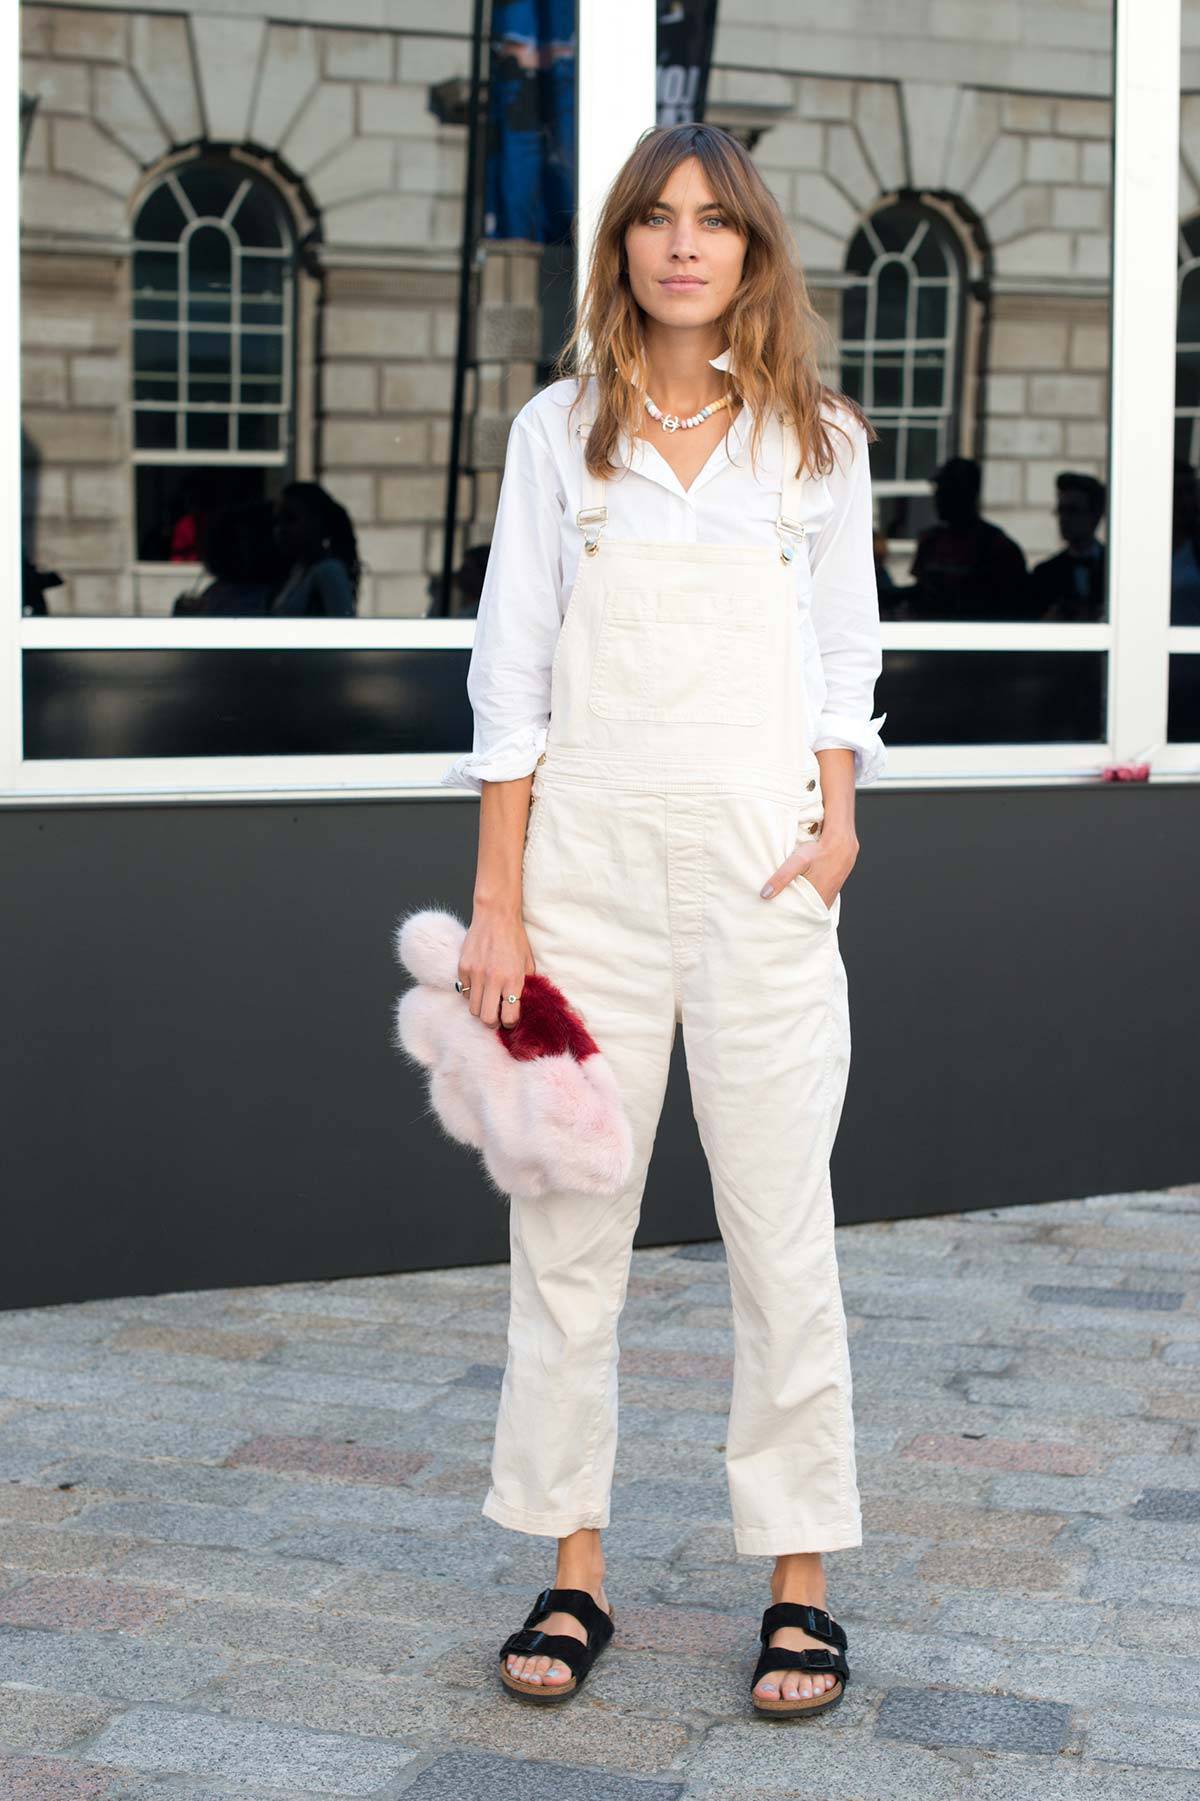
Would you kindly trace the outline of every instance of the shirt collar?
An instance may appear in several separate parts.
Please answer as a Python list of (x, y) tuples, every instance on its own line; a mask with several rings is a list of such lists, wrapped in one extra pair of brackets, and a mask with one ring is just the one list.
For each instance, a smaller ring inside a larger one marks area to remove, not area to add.
[[(692, 495), (718, 474), (740, 450), (749, 434), (753, 421), (750, 406), (744, 400), (726, 435), (714, 449), (709, 462), (693, 482), (690, 489), (684, 490), (667, 462), (647, 440), (619, 432), (619, 456), (630, 472), (646, 476), (681, 496)], [(712, 366), (732, 375), (732, 346), (727, 346), (718, 356), (708, 360)]]

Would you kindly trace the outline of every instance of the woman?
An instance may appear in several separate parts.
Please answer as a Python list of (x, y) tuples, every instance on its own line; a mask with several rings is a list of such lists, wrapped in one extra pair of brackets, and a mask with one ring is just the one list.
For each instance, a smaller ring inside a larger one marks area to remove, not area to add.
[(475, 714), (475, 748), (443, 777), (482, 793), (474, 909), (456, 984), (483, 1023), (505, 1029), (518, 1021), (523, 975), (537, 969), (564, 988), (615, 1070), (635, 1129), (635, 1179), (615, 1198), (566, 1193), (511, 1201), (512, 1305), (486, 1517), (558, 1541), (554, 1583), (501, 1649), (500, 1677), (512, 1691), (549, 1701), (575, 1691), (613, 1632), (599, 1532), (607, 1525), (617, 1433), (616, 1330), (677, 1021), (683, 1025), (692, 1097), (729, 1261), (736, 1364), (725, 1455), (737, 1552), (776, 1558), (751, 1696), (760, 1712), (806, 1715), (836, 1703), (848, 1678), (842, 1630), (826, 1613), (821, 1553), (861, 1544), (845, 1319), (837, 1271), (829, 1163), (849, 1066), (848, 986), (836, 939), (841, 889), (855, 862), (854, 786), (877, 777), (887, 757), (869, 708), (881, 660), (866, 425), (858, 409), (818, 380), (817, 323), (778, 207), (737, 140), (714, 127), (686, 125), (644, 133), (606, 196), (580, 319), (560, 367), (587, 341), (591, 374), (554, 381), (521, 409), (512, 430), (467, 685)]
[(290, 573), (267, 609), (271, 615), (323, 615), (346, 616), (355, 614), (361, 568), (353, 525), (347, 510), (316, 482), (294, 481), (285, 486), (278, 497), (275, 525), (276, 544), (291, 565)]

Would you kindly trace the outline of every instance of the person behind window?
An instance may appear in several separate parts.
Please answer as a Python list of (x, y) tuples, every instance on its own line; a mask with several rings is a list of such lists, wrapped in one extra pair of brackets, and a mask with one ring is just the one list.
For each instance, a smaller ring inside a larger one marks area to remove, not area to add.
[(1171, 604), (1170, 623), (1177, 625), (1200, 625), (1200, 494), (1195, 468), (1183, 458), (1175, 462), (1174, 488)]
[(273, 505), (267, 500), (221, 509), (207, 519), (199, 544), (206, 572), (213, 578), (201, 591), (179, 594), (172, 609), (174, 616), (260, 616), (266, 613), (272, 596), (277, 593), (288, 572), (288, 564), (275, 542)]
[(1096, 534), (1105, 511), (1106, 495), (1105, 484), (1088, 474), (1065, 471), (1056, 476), (1056, 516), (1066, 549), (1035, 566), (1030, 575), (1030, 599), (1037, 618), (1049, 622), (1086, 622), (1103, 618), (1106, 589), (1106, 549)]
[(353, 524), (347, 510), (318, 483), (295, 480), (284, 487), (277, 502), (274, 529), (275, 542), (290, 566), (290, 573), (267, 608), (271, 615), (302, 616), (348, 616), (355, 615), (361, 570)]
[(194, 562), (200, 560), (200, 545), (206, 519), (212, 509), (214, 493), (212, 480), (204, 471), (195, 471), (186, 476), (183, 487), (182, 510), (175, 518), (169, 529), (168, 560), (172, 562)]
[(934, 501), (939, 523), (926, 529), (920, 536), (911, 569), (917, 589), (909, 595), (908, 615), (914, 617), (993, 620), (1028, 617), (1028, 577), (1023, 551), (1002, 529), (980, 516), (981, 469), (977, 460), (952, 456), (938, 470), (934, 478)]

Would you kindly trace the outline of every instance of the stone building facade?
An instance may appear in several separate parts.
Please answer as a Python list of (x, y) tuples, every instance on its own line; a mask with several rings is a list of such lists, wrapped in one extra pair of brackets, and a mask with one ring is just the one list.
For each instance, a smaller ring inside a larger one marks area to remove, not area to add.
[[(23, 355), (30, 547), (68, 579), (53, 610), (81, 614), (163, 614), (181, 585), (179, 570), (139, 561), (131, 392), (131, 235), (137, 208), (166, 172), (213, 148), (277, 192), (295, 238), (294, 381), (287, 473), (321, 479), (352, 512), (368, 572), (360, 613), (420, 616), (442, 561), (466, 132), (436, 109), (469, 72), (467, 0), (445, 0), (433, 31), (424, 0), (390, 0), (387, 30), (368, 28), (365, 0), (282, 24), (254, 3), (188, 8), (23, 5), (23, 95), (35, 97), (23, 162)], [(863, 224), (899, 200), (928, 221), (954, 270), (955, 311), (945, 357), (945, 449), (982, 458), (985, 510), (1036, 558), (1055, 550), (1054, 477), (1064, 467), (1105, 475), (1111, 234), (1111, 9), (1079, 0), (845, 0), (832, 24), (825, 0), (721, 0), (708, 117), (743, 134), (787, 216), (818, 301), (836, 331), (844, 324), (850, 248)], [(540, 344), (539, 246), (486, 244), (475, 315), (459, 505), (464, 547), (487, 540), (510, 419), (538, 383)], [(1184, 206), (1197, 209), (1199, 121), (1185, 101)], [(921, 462), (880, 483), (880, 506), (929, 489)]]

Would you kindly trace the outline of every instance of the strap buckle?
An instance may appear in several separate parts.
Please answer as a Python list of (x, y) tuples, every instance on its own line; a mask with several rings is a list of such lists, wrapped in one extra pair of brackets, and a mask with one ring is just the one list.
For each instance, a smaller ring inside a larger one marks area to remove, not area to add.
[(781, 510), (777, 517), (776, 526), (781, 542), (781, 560), (785, 563), (791, 563), (796, 555), (796, 543), (784, 534), (794, 534), (799, 541), (804, 541), (808, 534), (808, 527), (805, 523), (788, 519)]
[(598, 553), (600, 534), (607, 521), (607, 506), (592, 507), (577, 510), (576, 522), (584, 537), (584, 549), (587, 554), (594, 555)]

